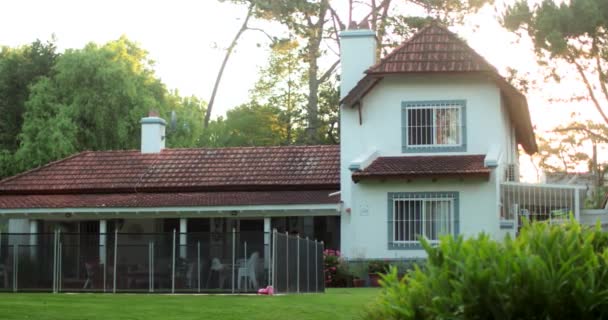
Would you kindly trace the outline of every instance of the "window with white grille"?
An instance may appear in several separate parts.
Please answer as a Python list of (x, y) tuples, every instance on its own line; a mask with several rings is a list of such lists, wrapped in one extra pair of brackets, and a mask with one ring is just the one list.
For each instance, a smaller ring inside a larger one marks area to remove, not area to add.
[(389, 218), (389, 240), (393, 248), (406, 247), (413, 244), (419, 244), (419, 237), (422, 236), (432, 242), (437, 242), (442, 235), (451, 234), (456, 234), (457, 224), (457, 193), (451, 192), (443, 193), (434, 192), (430, 193), (393, 193), (389, 194), (389, 203), (390, 207)]
[(441, 148), (458, 149), (453, 151), (461, 151), (465, 144), (464, 119), (464, 101), (431, 101), (429, 102), (412, 102), (404, 103), (403, 108), (403, 117), (404, 149), (437, 148), (441, 151)]

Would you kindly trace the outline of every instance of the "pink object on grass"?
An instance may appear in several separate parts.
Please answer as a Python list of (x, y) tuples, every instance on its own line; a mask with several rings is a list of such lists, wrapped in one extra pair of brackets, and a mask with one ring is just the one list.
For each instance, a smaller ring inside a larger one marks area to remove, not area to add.
[(268, 287), (264, 288), (258, 290), (258, 294), (263, 295), (272, 295), (274, 294), (274, 290), (272, 286), (266, 286)]

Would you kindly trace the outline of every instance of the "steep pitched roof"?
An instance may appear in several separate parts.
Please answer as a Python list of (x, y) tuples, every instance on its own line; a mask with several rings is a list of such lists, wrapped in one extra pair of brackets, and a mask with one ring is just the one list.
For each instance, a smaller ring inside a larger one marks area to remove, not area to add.
[(493, 72), (497, 72), (496, 69), (453, 33), (443, 26), (433, 23), (424, 28), (391, 52), (375, 65), (369, 68), (367, 74), (382, 74), (412, 72), (476, 72), (480, 71)]
[(421, 177), (479, 177), (488, 178), (491, 171), (491, 169), (484, 166), (484, 155), (451, 155), (447, 156), (411, 156), (389, 157), (380, 157), (374, 160), (369, 166), (362, 170), (353, 173), (352, 178), (355, 183), (365, 179), (401, 179)]
[(137, 150), (125, 151), (112, 151), (84, 152), (4, 180), (0, 181), (0, 194), (80, 194), (103, 193), (170, 192), (293, 190), (339, 190), (339, 146), (335, 145), (323, 146), (242, 147), (233, 148), (167, 149), (155, 154), (143, 154)]
[(350, 107), (354, 106), (387, 75), (404, 74), (413, 74), (472, 73), (483, 74), (490, 77), (501, 90), (509, 108), (510, 116), (515, 126), (517, 140), (530, 155), (538, 151), (529, 112), (526, 97), (522, 94), (500, 75), (496, 69), (455, 34), (437, 23), (432, 23), (425, 27), (378, 62), (367, 70), (365, 75), (345, 97), (341, 100), (341, 104)]

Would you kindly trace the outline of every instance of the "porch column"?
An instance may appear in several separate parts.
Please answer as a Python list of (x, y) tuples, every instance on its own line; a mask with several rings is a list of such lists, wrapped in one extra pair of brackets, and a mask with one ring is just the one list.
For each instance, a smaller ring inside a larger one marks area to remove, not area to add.
[(179, 253), (179, 257), (183, 259), (185, 259), (187, 255), (186, 244), (187, 246), (187, 218), (180, 218), (179, 241), (180, 248)]
[(29, 222), (30, 235), (29, 236), (29, 248), (30, 256), (31, 260), (35, 260), (37, 257), (38, 234), (38, 221), (36, 220), (30, 219)]
[(264, 268), (269, 270), (270, 266), (270, 252), (271, 230), (271, 218), (265, 216), (264, 221)]
[(106, 237), (107, 229), (107, 224), (106, 220), (99, 220), (99, 255), (100, 263), (104, 265), (105, 267), (106, 263), (107, 241), (106, 242), (107, 236)]
[(575, 188), (574, 191), (574, 213), (576, 221), (580, 222), (580, 194), (579, 190)]

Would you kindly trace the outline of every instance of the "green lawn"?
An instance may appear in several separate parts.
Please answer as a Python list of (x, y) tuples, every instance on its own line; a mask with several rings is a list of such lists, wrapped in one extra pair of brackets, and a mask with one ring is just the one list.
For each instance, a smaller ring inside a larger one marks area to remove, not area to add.
[(378, 294), (378, 289), (358, 288), (356, 289), (328, 289), (325, 294), (308, 294), (266, 297), (268, 296), (229, 296), (195, 295), (97, 294), (0, 294), (0, 319), (70, 320), (105, 319), (187, 320), (192, 319), (275, 319), (288, 320), (310, 319), (321, 320), (358, 319), (362, 311)]

